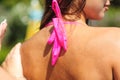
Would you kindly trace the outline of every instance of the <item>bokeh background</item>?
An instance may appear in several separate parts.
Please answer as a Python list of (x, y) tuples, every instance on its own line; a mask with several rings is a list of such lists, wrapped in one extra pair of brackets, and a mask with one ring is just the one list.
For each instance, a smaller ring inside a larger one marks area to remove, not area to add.
[[(10, 50), (16, 43), (25, 41), (27, 39), (33, 34), (38, 31), (38, 30), (40, 23), (42, 15), (44, 11), (44, 0), (0, 0), (0, 22), (5, 19), (7, 19), (8, 26), (7, 29), (6, 34), (4, 39), (2, 48), (0, 52), (0, 62), (1, 64), (7, 54)], [(114, 26), (116, 27), (120, 27), (120, 0), (111, 0), (111, 5), (109, 10), (106, 14), (105, 18), (104, 19), (100, 21), (96, 21), (90, 20), (89, 24), (93, 26), (103, 26), (110, 27)]]

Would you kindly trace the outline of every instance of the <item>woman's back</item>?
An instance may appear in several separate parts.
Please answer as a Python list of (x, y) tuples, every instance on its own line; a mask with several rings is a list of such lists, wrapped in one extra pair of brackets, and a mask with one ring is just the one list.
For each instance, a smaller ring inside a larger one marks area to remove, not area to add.
[[(50, 26), (43, 29), (39, 32), (33, 37), (29, 40), (23, 43), (21, 48), (21, 52), (22, 62), (25, 78), (26, 76), (28, 80), (111, 80), (113, 79), (113, 75), (112, 70), (114, 58), (113, 60), (112, 58), (118, 55), (113, 54), (114, 48), (118, 45), (116, 45), (119, 41), (120, 43), (120, 38), (118, 37), (120, 33), (119, 29), (115, 28), (89, 27), (88, 26), (81, 23), (79, 24), (65, 24), (66, 28), (67, 36), (67, 46), (68, 48), (66, 52), (62, 51), (61, 50), (61, 54), (55, 66), (51, 66), (51, 53), (52, 45), (48, 45), (47, 42), (48, 39), (52, 30), (52, 25), (50, 28)], [(114, 41), (117, 40), (117, 42)]]

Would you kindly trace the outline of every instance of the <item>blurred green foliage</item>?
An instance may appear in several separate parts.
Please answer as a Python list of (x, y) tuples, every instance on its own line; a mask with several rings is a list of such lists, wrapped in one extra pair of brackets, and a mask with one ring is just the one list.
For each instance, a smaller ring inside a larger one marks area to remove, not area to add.
[[(12, 1), (4, 0), (0, 0), (0, 4), (5, 6), (6, 8), (10, 9), (14, 7), (14, 5), (15, 5), (20, 2), (24, 2), (27, 6), (28, 4), (29, 6), (30, 0), (10, 0)], [(21, 7), (22, 7), (22, 6), (21, 5)]]
[[(0, 52), (0, 64), (3, 61), (7, 54), (14, 45), (19, 42), (23, 42), (26, 34), (26, 31), (29, 20), (29, 14), (28, 16), (29, 12), (28, 14), (30, 6), (30, 4), (31, 0), (10, 0), (12, 1), (4, 0), (0, 0), (0, 23), (3, 19), (7, 19), (8, 26), (7, 29), (5, 37), (3, 41), (2, 48), (2, 50)], [(39, 0), (41, 5), (43, 6), (44, 2), (44, 0)]]

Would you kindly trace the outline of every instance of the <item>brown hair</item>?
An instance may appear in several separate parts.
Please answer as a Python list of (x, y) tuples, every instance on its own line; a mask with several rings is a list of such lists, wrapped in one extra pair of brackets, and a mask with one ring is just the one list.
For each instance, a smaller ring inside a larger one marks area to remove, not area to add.
[[(86, 0), (58, 0), (58, 3), (60, 7), (61, 11), (61, 12), (64, 18), (64, 15), (74, 15), (79, 18), (81, 16), (79, 15), (80, 13), (83, 9), (86, 3)], [(55, 15), (51, 7), (52, 3), (52, 0), (46, 0), (45, 3), (45, 11), (42, 18), (40, 29), (44, 28), (45, 25), (49, 23), (52, 19), (54, 16), (55, 18)], [(76, 20), (74, 19), (66, 19), (69, 20)]]

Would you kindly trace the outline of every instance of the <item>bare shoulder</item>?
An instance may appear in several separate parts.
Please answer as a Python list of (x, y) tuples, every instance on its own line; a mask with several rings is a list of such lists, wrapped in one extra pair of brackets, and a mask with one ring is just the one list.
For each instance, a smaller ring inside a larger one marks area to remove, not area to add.
[[(47, 72), (45, 71), (46, 69), (46, 67), (43, 68), (44, 65), (48, 63), (45, 62), (48, 62), (49, 58), (50, 54), (49, 56), (49, 52), (50, 50), (48, 45), (47, 47), (47, 41), (50, 34), (50, 29), (52, 28), (48, 27), (50, 28), (45, 28), (41, 30), (37, 33), (31, 38), (30, 39), (25, 41), (21, 46), (21, 57), (23, 69), (23, 72), (26, 78), (32, 80), (39, 80), (41, 79), (42, 80), (46, 80), (42, 78), (40, 77), (45, 77), (44, 76), (43, 74), (46, 74), (43, 72)], [(42, 67), (42, 71), (41, 69)], [(37, 77), (38, 79), (36, 79)], [(41, 76), (38, 76), (39, 75)]]
[[(70, 35), (68, 38), (68, 48), (70, 45), (71, 47), (72, 45), (71, 50), (74, 49), (76, 49), (73, 51), (80, 51), (80, 49), (85, 48), (87, 48), (91, 50), (96, 50), (100, 51), (98, 52), (103, 51), (103, 53), (109, 53), (107, 52), (108, 50), (110, 54), (110, 52), (113, 53), (113, 51), (119, 49), (120, 47), (120, 28), (114, 27), (93, 27), (83, 26), (83, 27), (80, 25), (76, 26), (75, 25), (74, 31), (69, 31), (71, 32), (67, 34), (71, 34)], [(77, 46), (78, 46), (78, 48), (73, 48)], [(70, 36), (72, 37), (70, 38), (69, 38)], [(76, 50), (77, 49), (79, 50)], [(104, 50), (101, 50), (102, 49)]]
[(97, 27), (95, 28), (94, 28), (90, 31), (93, 31), (93, 33), (91, 33), (93, 37), (92, 37), (91, 41), (95, 41), (100, 43), (101, 44), (105, 46), (106, 45), (112, 45), (109, 47), (115, 46), (113, 47), (117, 46), (115, 47), (120, 46), (120, 28), (114, 27)]
[[(28, 59), (29, 58), (35, 58), (37, 56), (38, 58), (38, 54), (40, 58), (40, 56), (43, 57), (43, 54), (47, 47), (48, 46), (47, 43), (48, 37), (49, 39), (50, 31), (51, 27), (48, 28), (45, 28), (36, 33), (35, 35), (28, 40), (27, 40), (23, 43), (22, 43), (20, 51), (21, 51), (22, 59), (26, 59), (26, 55)], [(34, 56), (32, 56), (33, 54), (34, 52)]]
[(89, 52), (90, 51), (96, 54), (96, 55), (100, 55), (101, 56), (102, 54), (102, 58), (104, 56), (105, 58), (106, 56), (107, 60), (108, 58), (111, 63), (118, 60), (119, 62), (120, 60), (120, 28), (112, 27), (95, 27), (97, 28), (92, 28), (92, 34), (91, 32), (92, 37), (88, 42), (86, 45), (88, 47), (86, 48)]
[(32, 49), (35, 47), (36, 49), (38, 45), (39, 46), (40, 46), (46, 43), (49, 36), (50, 36), (51, 30), (53, 28), (49, 27), (47, 27), (39, 31), (29, 39), (23, 42), (22, 47), (26, 48), (24, 47), (30, 48), (31, 45)]
[[(111, 58), (112, 60), (114, 55), (114, 57), (117, 56), (115, 57), (119, 56), (120, 56), (120, 28), (112, 27), (89, 27), (87, 28), (83, 28), (83, 29), (81, 28), (76, 30), (75, 33), (75, 34), (72, 39), (74, 39), (69, 42), (72, 45), (71, 50), (74, 49), (74, 52), (83, 51), (81, 50), (86, 51), (87, 54), (88, 53), (90, 53), (92, 56), (92, 54), (96, 56), (96, 55), (99, 56), (97, 55), (101, 56), (104, 55), (108, 58), (110, 59)], [(79, 47), (78, 48), (74, 48), (73, 44), (74, 45)], [(84, 51), (83, 53), (86, 53)], [(114, 60), (115, 59), (117, 58), (114, 58)]]
[(92, 37), (90, 39), (88, 43), (95, 46), (96, 44), (96, 47), (109, 48), (113, 49), (116, 48), (120, 48), (120, 28), (112, 27), (94, 27), (96, 28), (92, 28), (91, 31), (90, 29)]
[(111, 64), (112, 72), (113, 75), (115, 80), (118, 79), (119, 80), (120, 78), (120, 28), (116, 28), (112, 27), (113, 28), (105, 28), (108, 30), (105, 30), (106, 32), (102, 34), (102, 35), (95, 39), (94, 38), (92, 42), (91, 40), (92, 45), (91, 43), (92, 47), (94, 47), (97, 52), (99, 52), (99, 54), (103, 54), (102, 58), (103, 57), (105, 57), (105, 61), (106, 60)]

